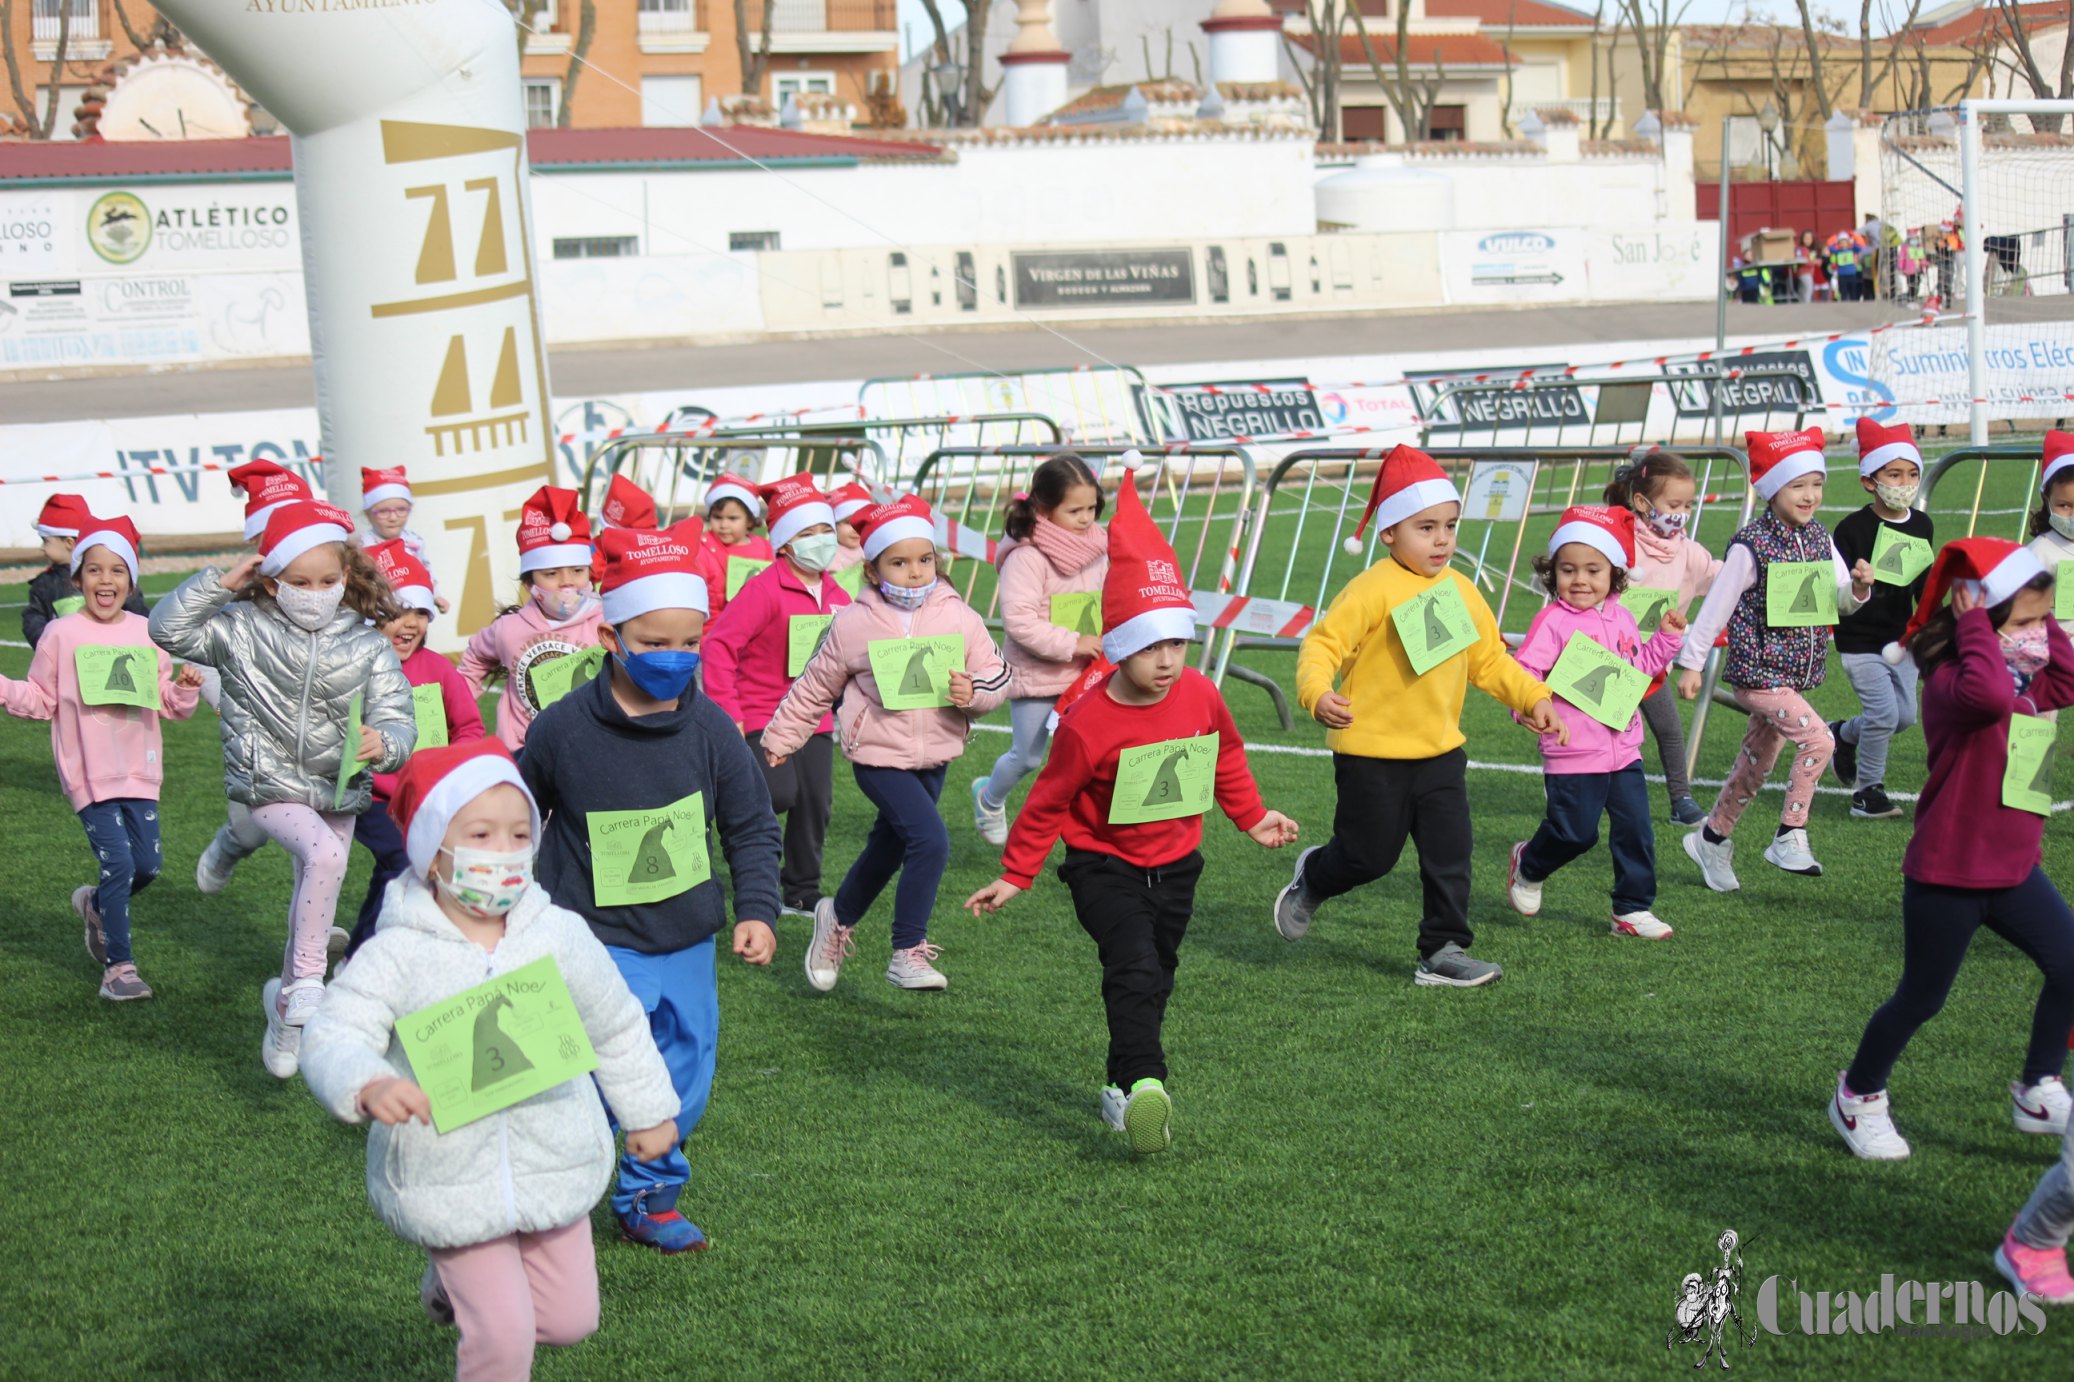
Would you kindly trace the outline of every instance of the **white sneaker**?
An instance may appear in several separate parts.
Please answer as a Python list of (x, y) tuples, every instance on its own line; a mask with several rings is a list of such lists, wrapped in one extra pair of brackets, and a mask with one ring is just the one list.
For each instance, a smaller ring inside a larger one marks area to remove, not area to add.
[(814, 914), (814, 932), (804, 956), (805, 973), (810, 985), (819, 991), (827, 992), (835, 986), (844, 960), (852, 949), (852, 928), (838, 925), (833, 897), (824, 897), (817, 902)]
[(197, 890), (206, 895), (219, 894), (230, 882), (236, 865), (224, 859), (217, 847), (217, 840), (213, 837), (197, 859), (195, 878)]
[(1125, 1113), (1129, 1098), (1124, 1091), (1115, 1085), (1105, 1085), (1100, 1094), (1099, 1111), (1104, 1123), (1113, 1131), (1121, 1133), (1126, 1131)]
[(780, 918), (790, 917), (809, 921), (813, 920), (815, 913), (813, 907), (801, 907), (788, 904), (781, 904), (779, 911)]
[(1861, 1097), (1848, 1094), (1840, 1073), (1829, 1111), (1830, 1120), (1852, 1151), (1861, 1158), (1875, 1160), (1900, 1160), (1910, 1156), (1910, 1146), (1898, 1132), (1891, 1118), (1889, 1102), (1885, 1090)]
[(351, 941), (351, 933), (345, 929), (337, 926), (331, 926), (327, 933), (327, 959), (330, 967), (335, 970), (342, 960)]
[(896, 987), (909, 990), (926, 991), (945, 990), (948, 984), (947, 977), (934, 967), (932, 962), (940, 952), (940, 947), (925, 941), (913, 947), (893, 950), (886, 973), (886, 980)]
[(1673, 929), (1647, 909), (1625, 914), (1613, 914), (1611, 928), (1613, 934), (1656, 940), (1669, 939), (1673, 934)]
[(1684, 850), (1701, 869), (1705, 883), (1712, 890), (1725, 893), (1739, 890), (1739, 882), (1732, 868), (1733, 846), (1732, 838), (1716, 843), (1707, 841), (1703, 830), (1688, 833), (1683, 840)]
[(1822, 867), (1812, 854), (1805, 828), (1795, 828), (1775, 836), (1765, 849), (1763, 858), (1783, 870), (1802, 876), (1818, 877), (1823, 873)]
[(1005, 844), (1008, 832), (1005, 810), (1005, 805), (989, 807), (984, 795), (987, 779), (983, 778), (974, 782), (972, 789), (974, 809), (974, 827), (983, 840), (991, 845), (1000, 846)]
[(2061, 1135), (2067, 1131), (2070, 1111), (2074, 1104), (2060, 1077), (2047, 1076), (2034, 1085), (2012, 1082), (2011, 1087), (2013, 1123), (2018, 1131), (2027, 1133)]
[(290, 1027), (301, 1028), (314, 1018), (324, 996), (324, 985), (320, 979), (305, 978), (296, 980), (287, 987), (282, 1021)]
[(1521, 861), (1528, 842), (1520, 841), (1513, 846), (1510, 856), (1508, 883), (1508, 898), (1513, 909), (1521, 915), (1529, 918), (1537, 916), (1542, 904), (1543, 883), (1525, 881), (1521, 873)]
[(282, 1080), (293, 1078), (298, 1071), (301, 1028), (284, 1023), (278, 1007), (278, 998), (281, 986), (277, 976), (266, 981), (262, 993), (263, 1005), (266, 1016), (266, 1030), (261, 1049), (262, 1061), (269, 1073)]

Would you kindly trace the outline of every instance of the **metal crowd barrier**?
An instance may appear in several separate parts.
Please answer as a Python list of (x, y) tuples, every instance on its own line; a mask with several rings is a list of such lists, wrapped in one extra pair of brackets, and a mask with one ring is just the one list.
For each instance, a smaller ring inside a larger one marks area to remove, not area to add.
[[(827, 480), (855, 474), (870, 484), (890, 466), (882, 448), (867, 436), (694, 437), (679, 433), (628, 434), (607, 441), (590, 455), (580, 487), (585, 511), (595, 513), (612, 475), (621, 473), (654, 496), (662, 526), (702, 509), (705, 488), (721, 473), (750, 471), (753, 479), (810, 472)], [(774, 469), (769, 462), (774, 454), (781, 462)]]
[[(1964, 536), (1976, 536), (1983, 517), (2005, 518), (2014, 515), (2006, 530), (2012, 541), (2029, 541), (2028, 518), (2037, 506), (2042, 449), (2035, 445), (2027, 447), (2011, 446), (1957, 449), (1932, 462), (1924, 476), (1916, 507), (1935, 518), (1934, 499), (1941, 483), (1962, 466), (1976, 465), (1980, 468), (1965, 510), (1968, 522)], [(2016, 498), (2016, 504), (1997, 509), (1985, 508), (1989, 495), (1989, 469), (1997, 468), (1996, 498)], [(2024, 485), (2012, 495), (2004, 487), (2016, 465), (2023, 467)], [(1939, 543), (1960, 535), (1938, 532)]]
[(1097, 365), (1008, 372), (985, 371), (871, 378), (859, 386), (858, 403), (867, 416), (905, 417), (962, 416), (1024, 412), (1058, 420), (1069, 441), (1095, 446), (1159, 441), (1141, 403), (1149, 385), (1140, 369), (1127, 365)]
[(724, 439), (765, 438), (868, 438), (877, 444), (886, 461), (883, 469), (873, 481), (897, 492), (904, 490), (922, 459), (946, 447), (1057, 446), (1063, 441), (1063, 430), (1052, 417), (1039, 412), (1013, 411), (956, 415), (852, 419), (821, 423), (792, 421), (717, 429), (705, 436)]

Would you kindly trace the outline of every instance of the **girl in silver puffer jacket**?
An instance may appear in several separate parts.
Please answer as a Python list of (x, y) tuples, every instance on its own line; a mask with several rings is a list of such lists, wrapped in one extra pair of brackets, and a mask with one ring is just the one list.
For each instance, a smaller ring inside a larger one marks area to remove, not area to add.
[[(296, 1074), (301, 1031), (320, 1001), (337, 900), (347, 868), (354, 820), (371, 802), (366, 768), (393, 773), (407, 760), (417, 739), (411, 690), (388, 640), (366, 621), (394, 619), (386, 586), (366, 558), (348, 545), (351, 517), (328, 503), (305, 501), (283, 505), (270, 520), (258, 553), (225, 572), (206, 567), (158, 604), (149, 625), (154, 641), (173, 655), (216, 667), (222, 674), (221, 720), (227, 796), (251, 808), (254, 821), (289, 852), (295, 864), (289, 935), (281, 975), (263, 989), (267, 1028), (261, 1055), (269, 1071), (283, 1080)], [(359, 703), (359, 730), (351, 734), (355, 700)], [(342, 784), (342, 770), (351, 763), (357, 775)]]

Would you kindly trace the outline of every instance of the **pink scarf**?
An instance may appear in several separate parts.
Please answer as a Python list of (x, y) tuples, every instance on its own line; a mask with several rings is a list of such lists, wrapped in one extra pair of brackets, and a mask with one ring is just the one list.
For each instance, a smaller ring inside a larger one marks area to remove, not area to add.
[(1653, 562), (1669, 564), (1679, 552), (1681, 543), (1687, 540), (1684, 536), (1674, 539), (1668, 539), (1658, 536), (1639, 516), (1634, 530), (1638, 551)]
[(1106, 529), (1100, 524), (1095, 524), (1083, 533), (1075, 534), (1039, 514), (1034, 521), (1030, 541), (1047, 559), (1057, 573), (1063, 576), (1073, 576), (1107, 554)]

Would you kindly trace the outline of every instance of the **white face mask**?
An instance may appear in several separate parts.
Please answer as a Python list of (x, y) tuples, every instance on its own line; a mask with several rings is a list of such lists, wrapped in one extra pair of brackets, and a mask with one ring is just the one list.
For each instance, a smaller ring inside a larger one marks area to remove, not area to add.
[(890, 603), (899, 608), (912, 611), (920, 608), (939, 582), (933, 578), (928, 584), (917, 587), (900, 587), (881, 581), (879, 587), (881, 595)]
[(2048, 517), (2049, 525), (2054, 532), (2066, 539), (2074, 540), (2074, 515), (2064, 515), (2052, 512)]
[(825, 571), (834, 558), (839, 542), (833, 533), (795, 538), (789, 546), (792, 561), (801, 569), (816, 573)]
[(325, 628), (336, 615), (346, 589), (342, 582), (326, 588), (313, 590), (281, 584), (276, 587), (274, 598), (284, 615), (293, 623), (304, 630), (314, 632)]
[(532, 884), (533, 856), (530, 848), (507, 853), (474, 849), (465, 846), (443, 851), (452, 859), (451, 878), (436, 880), (438, 887), (465, 910), (479, 917), (500, 917), (509, 912)]

